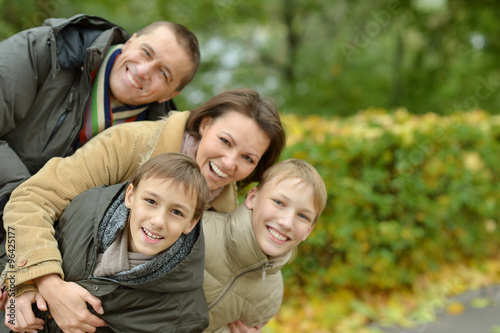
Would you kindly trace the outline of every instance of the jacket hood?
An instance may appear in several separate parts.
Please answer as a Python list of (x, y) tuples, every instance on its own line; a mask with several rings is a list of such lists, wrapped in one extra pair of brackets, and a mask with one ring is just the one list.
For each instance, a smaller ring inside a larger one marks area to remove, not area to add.
[[(53, 18), (44, 21), (44, 26), (51, 26), (57, 45), (57, 56), (60, 68), (66, 69), (73, 68), (80, 68), (83, 64), (83, 60), (86, 54), (86, 50), (92, 46), (96, 49), (101, 50), (107, 50), (110, 45), (121, 43), (127, 40), (130, 36), (124, 29), (106, 20), (96, 16), (91, 16), (80, 14), (69, 19)], [(101, 56), (98, 62), (91, 64), (91, 69), (100, 63), (102, 57), (106, 56), (102, 51), (98, 51)]]

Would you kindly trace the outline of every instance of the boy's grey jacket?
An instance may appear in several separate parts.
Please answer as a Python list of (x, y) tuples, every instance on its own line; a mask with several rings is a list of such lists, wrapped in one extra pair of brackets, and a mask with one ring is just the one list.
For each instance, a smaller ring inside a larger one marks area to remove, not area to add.
[[(111, 45), (122, 43), (128, 40), (129, 34), (120, 27), (96, 16), (77, 15), (69, 19), (48, 19), (43, 26), (25, 30), (7, 39), (0, 42), (0, 107), (0, 203), (6, 200), (14, 188), (31, 175), (38, 171), (53, 156), (63, 156), (78, 136), (83, 124), (86, 103), (91, 91), (91, 72), (99, 67)], [(167, 115), (169, 109), (176, 108), (172, 101), (159, 104), (154, 102), (149, 108), (148, 119), (153, 120)], [(0, 213), (4, 209), (0, 204)]]
[[(75, 198), (65, 211), (59, 222), (60, 226), (59, 244), (63, 259), (63, 266), (66, 281), (74, 281), (101, 299), (105, 314), (99, 316), (108, 323), (112, 331), (125, 333), (136, 332), (201, 332), (208, 326), (208, 316), (207, 303), (202, 289), (205, 248), (202, 227), (200, 222), (193, 232), (199, 230), (199, 236), (189, 255), (168, 273), (148, 282), (131, 285), (126, 282), (115, 282), (106, 278), (91, 278), (97, 255), (96, 250), (98, 226), (115, 197), (121, 193), (126, 185), (120, 184), (107, 187), (103, 186), (89, 190)], [(108, 328), (98, 328), (98, 332), (110, 332)], [(68, 219), (78, 223), (67, 223)], [(55, 325), (53, 319), (50, 324)]]
[(204, 212), (203, 220), (206, 248), (205, 271), (205, 281), (203, 286), (208, 303), (210, 324), (205, 332), (230, 332), (226, 324), (241, 319), (248, 327), (266, 323), (278, 312), (282, 301), (283, 293), (283, 278), (280, 270), (291, 257), (291, 251), (279, 257), (269, 258), (261, 251), (254, 234), (251, 220), (252, 212), (243, 203), (232, 213), (226, 214), (208, 211)]

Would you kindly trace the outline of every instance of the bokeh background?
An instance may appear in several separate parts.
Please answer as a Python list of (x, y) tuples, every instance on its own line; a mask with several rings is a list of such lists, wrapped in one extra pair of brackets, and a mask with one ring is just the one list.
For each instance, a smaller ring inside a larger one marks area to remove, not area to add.
[[(155, 20), (165, 19), (182, 23), (196, 33), (202, 46), (202, 63), (199, 74), (179, 100), (180, 106), (189, 109), (221, 91), (236, 87), (249, 86), (273, 97), (284, 113), (332, 115), (350, 115), (368, 107), (380, 107), (388, 110), (403, 106), (413, 113), (435, 112), (441, 114), (454, 110), (480, 108), (496, 113), (496, 107), (500, 102), (500, 95), (494, 92), (500, 83), (500, 69), (498, 65), (500, 54), (500, 4), (494, 0), (469, 1), (425, 0), (364, 1), (352, 0), (222, 0), (200, 1), (164, 0), (21, 0), (0, 0), (0, 38), (4, 38), (22, 29), (42, 24), (44, 19), (52, 16), (68, 17), (80, 12), (102, 16), (122, 26), (131, 33)], [(477, 98), (465, 99), (471, 95)]]
[[(449, 299), (467, 290), (500, 283), (500, 207), (500, 167), (497, 161), (500, 154), (500, 2), (492, 0), (465, 1), (437, 0), (390, 1), (322, 0), (220, 0), (208, 1), (158, 0), (0, 0), (0, 40), (21, 30), (40, 25), (48, 17), (69, 17), (80, 12), (100, 16), (122, 26), (131, 33), (156, 20), (169, 20), (183, 24), (197, 35), (201, 44), (202, 61), (199, 73), (175, 100), (180, 109), (191, 109), (217, 93), (239, 87), (250, 87), (273, 99), (283, 114), (289, 141), (283, 158), (295, 157), (308, 160), (317, 168), (327, 184), (329, 199), (325, 213), (306, 243), (302, 244), (294, 261), (284, 270), (286, 293), (280, 314), (265, 327), (264, 332), (380, 332), (383, 325), (396, 325), (422, 333), (421, 325), (434, 320), (439, 313), (461, 314), (465, 306)], [(492, 300), (478, 299), (473, 301), (476, 307), (490, 306)]]

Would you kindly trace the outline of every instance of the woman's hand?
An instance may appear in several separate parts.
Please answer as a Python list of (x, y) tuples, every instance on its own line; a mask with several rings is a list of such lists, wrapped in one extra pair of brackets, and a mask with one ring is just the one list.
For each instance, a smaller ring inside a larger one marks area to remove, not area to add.
[(87, 307), (88, 302), (98, 314), (104, 314), (100, 299), (94, 296), (84, 288), (75, 283), (62, 280), (57, 274), (51, 274), (36, 279), (35, 282), (41, 294), (47, 303), (51, 314), (59, 327), (65, 332), (76, 333), (95, 332), (96, 327), (106, 326), (106, 323), (100, 318), (89, 311)]
[[(43, 297), (37, 291), (30, 291), (32, 292), (27, 292), (15, 298), (8, 299), (8, 307), (5, 316), (5, 326), (15, 332), (36, 332), (39, 330), (43, 330), (44, 320), (39, 318), (36, 318), (32, 310), (32, 303), (36, 303), (39, 310), (46, 311), (47, 307)], [(5, 294), (1, 296), (7, 298)]]

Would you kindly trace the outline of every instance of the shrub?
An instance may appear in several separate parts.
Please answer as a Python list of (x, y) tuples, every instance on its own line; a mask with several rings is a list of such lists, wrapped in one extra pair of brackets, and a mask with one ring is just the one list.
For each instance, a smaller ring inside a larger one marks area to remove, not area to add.
[(487, 258), (499, 249), (500, 189), (500, 117), (478, 111), (440, 116), (433, 114), (415, 116), (402, 109), (390, 114), (382, 110), (370, 109), (348, 118), (332, 118), (285, 116), (285, 122), (289, 139), (283, 158), (302, 158), (314, 165), (325, 180), (329, 197), (326, 209), (308, 240), (300, 245), (296, 259), (284, 269), (288, 294), (300, 289), (309, 294), (334, 291), (340, 288), (358, 290), (388, 290), (410, 286), (420, 273), (439, 270), (442, 265), (473, 259)]

